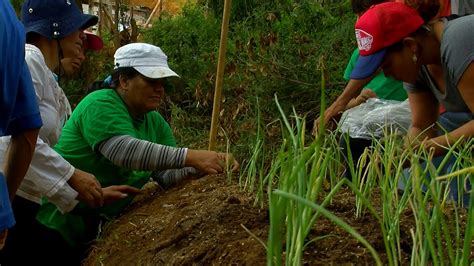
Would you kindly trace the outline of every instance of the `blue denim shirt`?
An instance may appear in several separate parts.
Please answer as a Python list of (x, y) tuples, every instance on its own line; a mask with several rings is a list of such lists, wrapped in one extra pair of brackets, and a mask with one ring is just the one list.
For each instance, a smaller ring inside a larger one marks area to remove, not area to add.
[[(17, 134), (29, 129), (38, 128), (42, 126), (41, 118), (30, 74), (24, 58), (25, 52), (25, 35), (23, 27), (19, 21), (9, 1), (0, 1), (0, 90), (0, 136)], [(15, 221), (12, 212), (5, 177), (0, 172), (0, 232), (14, 225)]]

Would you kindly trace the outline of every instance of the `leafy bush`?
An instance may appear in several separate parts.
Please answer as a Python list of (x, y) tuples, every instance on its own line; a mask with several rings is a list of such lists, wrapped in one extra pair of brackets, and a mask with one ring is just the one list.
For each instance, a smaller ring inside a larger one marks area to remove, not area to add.
[[(350, 11), (349, 2), (322, 4), (309, 0), (295, 0), (265, 1), (233, 1), (232, 17), (229, 28), (228, 43), (220, 119), (220, 127), (225, 130), (219, 131), (219, 145), (225, 145), (229, 141), (236, 153), (244, 158), (248, 156), (254, 141), (257, 123), (263, 124), (270, 141), (272, 136), (279, 138), (279, 126), (272, 124), (278, 112), (273, 100), (274, 94), (278, 95), (283, 110), (287, 112), (294, 107), (298, 115), (306, 115), (310, 125), (319, 112), (321, 67), (326, 70), (326, 90), (330, 100), (335, 98), (343, 87), (342, 74), (349, 57), (355, 47), (353, 28), (355, 17)], [(172, 86), (167, 90), (169, 99), (162, 114), (173, 118), (172, 123), (179, 143), (193, 148), (206, 146), (211, 116), (219, 45), (222, 10), (221, 1), (202, 0), (184, 7), (181, 13), (173, 16), (164, 14), (153, 23), (153, 27), (142, 31), (142, 41), (154, 44), (162, 48), (168, 56), (170, 66), (182, 77), (172, 81)], [(63, 80), (61, 85), (74, 103), (81, 97), (86, 87), (95, 80), (102, 79), (112, 72), (113, 51), (109, 36), (103, 36), (107, 45), (101, 53), (90, 53), (78, 80)]]
[[(319, 110), (320, 89), (320, 65), (324, 64), (327, 74), (327, 90), (331, 99), (335, 98), (343, 86), (342, 74), (349, 57), (355, 47), (353, 28), (355, 17), (351, 12), (347, 1), (337, 4), (320, 4), (309, 0), (301, 1), (232, 1), (240, 7), (231, 11), (235, 14), (229, 26), (227, 59), (225, 70), (221, 118), (221, 127), (225, 128), (232, 144), (242, 148), (242, 153), (248, 150), (249, 140), (255, 132), (256, 99), (259, 98), (263, 122), (267, 124), (274, 120), (277, 110), (273, 102), (273, 94), (278, 94), (282, 106), (286, 111), (294, 106), (299, 114), (307, 114), (312, 120)], [(188, 5), (179, 16), (162, 16), (160, 20), (154, 23), (152, 28), (143, 32), (144, 41), (160, 46), (168, 56), (171, 67), (181, 75), (182, 79), (174, 83), (174, 91), (170, 96), (175, 114), (181, 114), (172, 122), (176, 128), (189, 130), (192, 134), (185, 136), (178, 136), (182, 142), (202, 145), (202, 139), (206, 138), (210, 123), (220, 34), (221, 15), (217, 1), (198, 1), (201, 5)], [(221, 144), (225, 143), (224, 136), (220, 135)]]

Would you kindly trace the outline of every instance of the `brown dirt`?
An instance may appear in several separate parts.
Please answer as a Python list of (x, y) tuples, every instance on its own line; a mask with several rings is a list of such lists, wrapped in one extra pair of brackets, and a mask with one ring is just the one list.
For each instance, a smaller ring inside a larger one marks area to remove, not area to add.
[[(264, 246), (246, 231), (244, 227), (266, 244), (269, 220), (267, 208), (261, 209), (253, 206), (253, 198), (241, 191), (236, 184), (231, 184), (220, 176), (208, 176), (203, 178), (180, 184), (167, 191), (150, 189), (143, 198), (139, 200), (121, 217), (108, 225), (102, 236), (95, 245), (84, 265), (130, 265), (193, 264), (208, 265), (213, 264), (262, 265), (266, 264), (266, 254)], [(324, 218), (319, 218), (307, 240), (318, 239), (306, 246), (303, 263), (307, 265), (348, 264), (374, 264), (374, 260), (366, 248), (342, 229)], [(355, 218), (354, 195), (348, 190), (344, 190), (334, 198), (331, 205), (327, 207), (332, 213), (343, 219), (361, 234), (376, 250), (386, 264), (385, 250), (379, 225), (373, 217), (367, 214), (360, 218)], [(402, 264), (408, 264), (409, 260), (411, 238), (408, 230), (414, 226), (411, 211), (407, 211), (402, 217), (401, 226)], [(375, 194), (372, 203), (376, 206), (380, 206), (380, 197)]]
[(107, 228), (103, 240), (99, 240), (87, 261), (85, 265), (95, 265), (101, 262), (106, 265), (124, 265), (189, 264), (195, 262), (220, 262), (241, 264), (257, 262), (261, 264), (265, 262), (265, 251), (261, 244), (247, 233), (241, 224), (265, 241), (268, 221), (267, 212), (256, 208), (252, 207), (252, 199), (239, 191), (237, 185), (230, 185), (222, 177), (208, 176), (181, 185), (164, 192), (152, 192), (149, 197), (132, 206), (130, 210)]

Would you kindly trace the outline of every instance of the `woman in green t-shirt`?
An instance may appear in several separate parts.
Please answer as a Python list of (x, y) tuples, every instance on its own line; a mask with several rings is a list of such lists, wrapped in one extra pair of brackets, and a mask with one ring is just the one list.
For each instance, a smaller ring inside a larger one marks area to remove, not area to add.
[[(226, 165), (236, 171), (238, 164), (230, 154), (201, 150), (195, 150), (184, 148), (176, 148), (176, 143), (170, 126), (156, 110), (164, 95), (164, 79), (179, 76), (167, 66), (167, 57), (159, 47), (143, 43), (134, 43), (119, 48), (115, 54), (115, 68), (109, 89), (102, 89), (91, 93), (79, 103), (64, 128), (60, 139), (55, 149), (74, 166), (94, 174), (102, 186), (125, 185), (140, 188), (152, 178), (165, 188), (191, 175), (223, 173), (226, 169)], [(112, 217), (120, 214), (133, 198), (125, 194), (123, 199), (109, 204), (105, 202), (103, 207), (96, 209), (83, 205), (76, 207), (71, 213), (63, 214), (52, 204), (43, 204), (37, 218), (43, 224), (53, 230), (48, 234), (62, 238), (62, 250), (67, 249), (71, 252), (84, 255), (89, 243), (96, 237), (101, 217)], [(54, 248), (48, 247), (51, 251), (56, 252)]]

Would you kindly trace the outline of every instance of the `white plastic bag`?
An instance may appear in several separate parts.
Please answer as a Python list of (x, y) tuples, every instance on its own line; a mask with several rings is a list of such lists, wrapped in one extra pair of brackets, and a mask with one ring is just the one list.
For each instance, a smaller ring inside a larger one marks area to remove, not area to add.
[(368, 139), (377, 138), (381, 138), (385, 135), (384, 130), (390, 134), (405, 135), (407, 132), (411, 124), (411, 111), (409, 105), (408, 100), (403, 101), (403, 102), (391, 100), (383, 100), (376, 98), (369, 98), (367, 102), (359, 105), (344, 112), (339, 123), (340, 130), (345, 133), (349, 133), (350, 137)]

